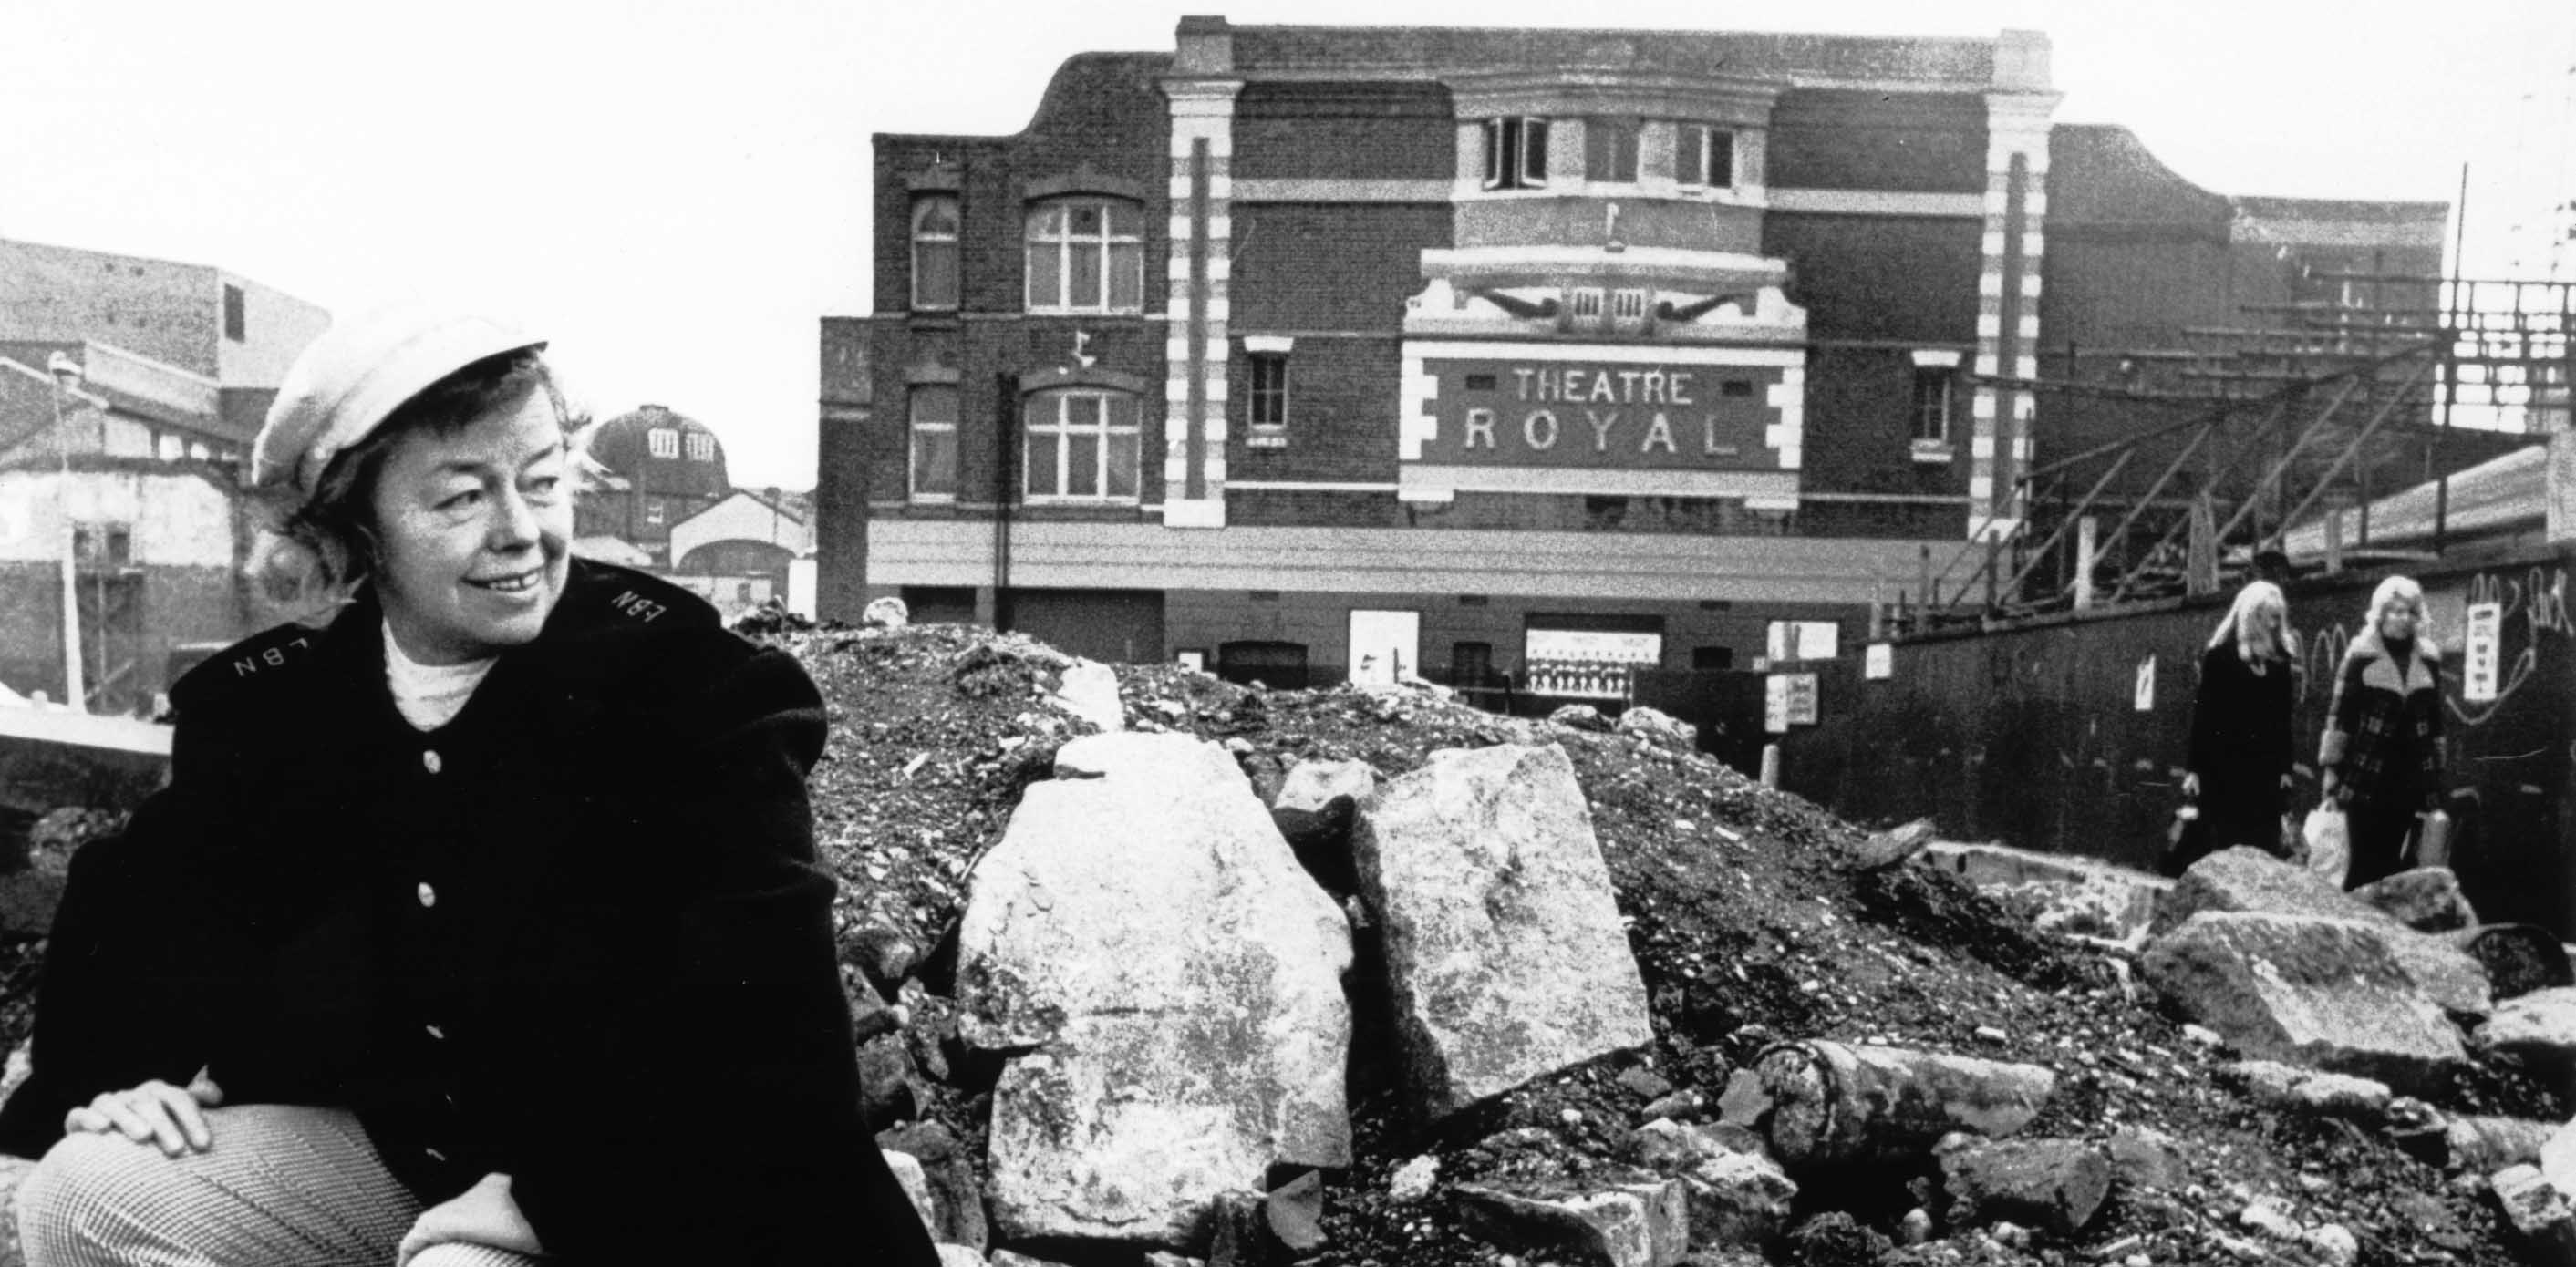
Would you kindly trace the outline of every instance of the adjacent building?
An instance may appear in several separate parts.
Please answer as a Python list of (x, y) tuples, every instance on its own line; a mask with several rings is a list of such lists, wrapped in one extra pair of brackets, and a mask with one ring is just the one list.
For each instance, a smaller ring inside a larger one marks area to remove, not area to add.
[(711, 508), (732, 494), (723, 446), (713, 432), (698, 421), (658, 404), (646, 404), (598, 425), (585, 441), (591, 479), (577, 507), (576, 535), (585, 538), (616, 538), (641, 551), (649, 566), (666, 569), (673, 561), (672, 534), (674, 526)]
[[(2044, 35), (1934, 39), (1726, 33), (1246, 26), (1189, 17), (1169, 53), (1080, 55), (1062, 66), (1029, 126), (1015, 137), (876, 135), (873, 316), (824, 320), (817, 538), (825, 616), (853, 617), (868, 598), (901, 595), (920, 617), (1001, 622), (1094, 657), (1193, 660), (1228, 676), (1288, 683), (1410, 674), (1573, 697), (1619, 697), (1637, 668), (1724, 668), (1846, 645), (1929, 558), (2022, 529), (2021, 473), (2090, 432), (2038, 389), (2061, 277), (2082, 309), (2062, 318), (2085, 344), (2155, 343), (2236, 303), (2228, 261), (2281, 275), (2317, 216), (2307, 204), (2218, 200), (2215, 224), (2117, 231), (2115, 209), (2062, 189), (2056, 164), (2131, 140), (2060, 130)], [(2337, 248), (2422, 244), (2422, 208), (2330, 218)], [(2212, 266), (2183, 277), (2159, 271), (2155, 251), (2200, 251), (2213, 232)], [(2122, 328), (2126, 287), (2180, 291)], [(2071, 202), (2094, 235), (2067, 244), (2053, 230)], [(2166, 191), (2190, 215), (2214, 196)]]

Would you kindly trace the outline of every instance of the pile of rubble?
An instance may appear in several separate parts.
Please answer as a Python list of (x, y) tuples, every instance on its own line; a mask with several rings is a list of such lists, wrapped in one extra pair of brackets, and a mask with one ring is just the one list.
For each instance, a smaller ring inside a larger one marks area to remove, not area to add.
[(2370, 1263), (2576, 1263), (2576, 1145), (2560, 1090), (2576, 1067), (2576, 994), (2562, 947), (2534, 929), (2480, 925), (2444, 871), (2409, 872), (2351, 897), (2295, 867), (2243, 850), (2210, 857), (2176, 883), (2071, 861), (1935, 842), (1921, 825), (1868, 834), (1696, 753), (1687, 727), (1645, 710), (1524, 722), (1466, 709), (1430, 686), (1276, 693), (1169, 666), (1103, 668), (1013, 636), (887, 620), (881, 628), (763, 630), (806, 662), (834, 709), (834, 742), (813, 782), (821, 844), (845, 882), (837, 917), (871, 1120), (957, 1264), (1564, 1265)]

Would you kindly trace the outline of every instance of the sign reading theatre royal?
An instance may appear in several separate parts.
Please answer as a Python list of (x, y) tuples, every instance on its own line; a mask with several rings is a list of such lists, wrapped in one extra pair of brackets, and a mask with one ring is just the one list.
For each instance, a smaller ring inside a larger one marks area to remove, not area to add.
[(1411, 342), (1406, 345), (1408, 396), (1400, 476), (1405, 497), (1439, 501), (1457, 490), (1742, 498), (1757, 509), (1793, 508), (1798, 490), (1804, 355), (1794, 350)]

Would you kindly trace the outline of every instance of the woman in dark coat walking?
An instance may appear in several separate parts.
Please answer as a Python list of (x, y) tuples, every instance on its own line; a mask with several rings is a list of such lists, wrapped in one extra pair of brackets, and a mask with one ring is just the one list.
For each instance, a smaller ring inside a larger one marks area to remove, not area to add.
[(2271, 582), (2255, 581), (2244, 586), (2211, 637), (2201, 661), (2184, 783), (2185, 793), (2196, 798), (2200, 814), (2197, 846), (2168, 861), (2175, 873), (2207, 853), (2247, 844), (2277, 854), (2280, 845), (2284, 794), (2289, 782), (2294, 750), (2291, 713), (2296, 698), (2284, 594)]
[(2423, 615), (2420, 585), (2398, 575), (2384, 580), (2374, 592), (2365, 627), (2352, 643), (2338, 671), (2320, 752), (2323, 791), (2348, 811), (2350, 859), (2343, 887), (2354, 889), (2404, 869), (2407, 843), (2421, 813), (2439, 808), (2442, 789), (2442, 693), (2438, 646), (2420, 631)]
[(0, 1149), (44, 1158), (19, 1191), (19, 1226), (33, 1267), (292, 1262), (497, 1267), (534, 1263), (934, 1264), (934, 1248), (860, 1118), (855, 1056), (831, 938), (832, 878), (816, 859), (804, 780), (826, 737), (822, 701), (794, 660), (731, 635), (698, 598), (647, 575), (571, 559), (570, 419), (534, 338), (481, 318), (405, 310), (340, 324), (317, 341), (291, 372), (256, 444), (251, 482), (280, 503), (278, 576), (337, 599), (326, 624), (282, 626), (211, 658), (176, 685), (172, 778), (117, 837), (78, 854), (40, 987), (31, 1079), (0, 1115)]

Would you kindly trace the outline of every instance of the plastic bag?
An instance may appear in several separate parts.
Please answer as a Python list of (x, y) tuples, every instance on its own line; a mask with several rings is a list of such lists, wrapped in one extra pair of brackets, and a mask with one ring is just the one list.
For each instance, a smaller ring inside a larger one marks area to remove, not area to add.
[(2414, 863), (2418, 867), (2448, 867), (2450, 863), (2450, 842), (2453, 820), (2446, 812), (2437, 808), (2424, 813), (2420, 819)]
[(2349, 825), (2345, 810), (2326, 802), (2308, 814), (2301, 832), (2307, 847), (2309, 870), (2341, 886), (2349, 865)]
[(2201, 818), (2196, 802), (2187, 800), (2177, 810), (2168, 828), (2166, 846), (2159, 859), (2159, 872), (2169, 878), (2178, 878), (2194, 863), (2207, 855), (2211, 850), (2208, 824)]

